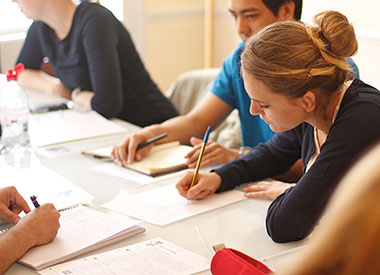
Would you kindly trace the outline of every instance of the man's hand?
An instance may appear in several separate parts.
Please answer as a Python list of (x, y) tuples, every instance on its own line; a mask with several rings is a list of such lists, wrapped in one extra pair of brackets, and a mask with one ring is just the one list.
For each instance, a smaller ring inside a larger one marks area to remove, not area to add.
[(28, 213), (31, 211), (28, 205), (21, 195), (17, 191), (15, 187), (6, 187), (0, 189), (0, 218), (13, 224), (17, 224), (20, 219), (18, 215), (20, 212), (25, 211), (23, 212)]
[(23, 232), (31, 246), (31, 247), (45, 244), (50, 242), (54, 239), (57, 234), (58, 230), (60, 226), (59, 221), (60, 214), (56, 209), (53, 204), (44, 204), (30, 212), (21, 219), (15, 227), (15, 229)]
[(126, 166), (136, 160), (138, 161), (142, 159), (144, 155), (148, 153), (153, 147), (152, 145), (145, 146), (136, 152), (138, 145), (145, 142), (150, 139), (154, 137), (154, 134), (150, 134), (143, 131), (141, 131), (129, 136), (121, 143), (119, 145), (115, 145), (112, 151), (112, 158), (115, 159), (118, 164), (122, 166)]

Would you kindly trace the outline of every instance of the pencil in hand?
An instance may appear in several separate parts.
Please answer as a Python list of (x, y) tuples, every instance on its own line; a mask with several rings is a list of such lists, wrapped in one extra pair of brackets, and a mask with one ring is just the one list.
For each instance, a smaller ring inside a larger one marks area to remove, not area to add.
[(193, 177), (190, 187), (191, 189), (196, 182), (197, 177), (199, 170), (201, 162), (204, 152), (208, 139), (210, 131), (210, 127), (209, 125), (206, 131), (203, 139), (203, 143), (201, 149), (196, 165), (195, 171)]

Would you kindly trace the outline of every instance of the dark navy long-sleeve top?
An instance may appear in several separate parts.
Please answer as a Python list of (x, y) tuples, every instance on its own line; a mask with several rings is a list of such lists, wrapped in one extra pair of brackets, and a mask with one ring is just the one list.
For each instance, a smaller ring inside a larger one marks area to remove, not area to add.
[(61, 80), (63, 84), (71, 90), (78, 88), (95, 92), (91, 102), (92, 109), (108, 118), (117, 117), (141, 126), (162, 122), (178, 114), (171, 102), (163, 95), (146, 70), (136, 50), (129, 33), (110, 11), (98, 4), (83, 2), (76, 8), (70, 32), (63, 40), (57, 39), (54, 30), (41, 21), (34, 22), (29, 29), (24, 45), (17, 61), (23, 63), (27, 68), (40, 70), (44, 57), (47, 57), (53, 66), (55, 75)]
[[(314, 163), (293, 188), (289, 188), (272, 202), (268, 210), (266, 220), (267, 232), (275, 242), (285, 242), (301, 240), (311, 232), (318, 221), (332, 193), (345, 173), (357, 158), (376, 142), (380, 140), (380, 94), (378, 90), (356, 79), (352, 83), (344, 96), (335, 121), (331, 127), (325, 142), (322, 146), (319, 154)], [(303, 161), (304, 172), (310, 158), (315, 152), (313, 126), (307, 123), (303, 123), (297, 127), (291, 130), (277, 134), (266, 143), (261, 144), (254, 148), (247, 154), (215, 170), (221, 177), (222, 181), (219, 192), (231, 189), (240, 184), (267, 178), (285, 172), (301, 157)]]

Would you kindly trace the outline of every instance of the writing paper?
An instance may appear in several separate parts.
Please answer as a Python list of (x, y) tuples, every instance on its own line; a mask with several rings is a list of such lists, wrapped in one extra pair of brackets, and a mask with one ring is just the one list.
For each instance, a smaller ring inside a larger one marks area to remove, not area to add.
[(211, 195), (202, 200), (191, 201), (179, 195), (174, 183), (166, 186), (150, 190), (133, 195), (129, 195), (122, 193), (112, 201), (102, 205), (103, 207), (126, 214), (133, 217), (146, 221), (150, 223), (162, 226), (208, 211), (239, 201), (244, 199), (243, 192), (237, 190), (233, 190), (217, 194)]

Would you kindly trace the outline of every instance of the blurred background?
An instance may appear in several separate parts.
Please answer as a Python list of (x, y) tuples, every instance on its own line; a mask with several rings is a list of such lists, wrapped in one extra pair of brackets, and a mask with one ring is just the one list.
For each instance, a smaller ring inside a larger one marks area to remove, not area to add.
[[(111, 10), (130, 32), (141, 56), (148, 70), (163, 91), (166, 91), (179, 74), (189, 70), (212, 67), (220, 67), (225, 57), (233, 51), (240, 41), (235, 30), (233, 19), (228, 12), (228, 0), (100, 0), (100, 4)], [(376, 19), (380, 10), (380, 0), (359, 1), (355, 0), (322, 0), (316, 1), (304, 0), (302, 16), (302, 21), (310, 23), (313, 15), (320, 11), (330, 9), (337, 10), (345, 14), (354, 25), (359, 43), (359, 53), (353, 58), (359, 67), (362, 80), (380, 89), (380, 71), (377, 67), (380, 63), (380, 21)], [(20, 11), (17, 4), (7, 0), (0, 0), (0, 71), (4, 73), (8, 68), (13, 66), (23, 42), (27, 29), (31, 23)]]

